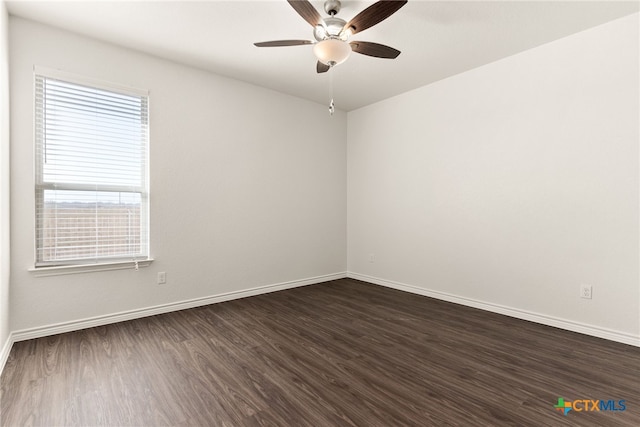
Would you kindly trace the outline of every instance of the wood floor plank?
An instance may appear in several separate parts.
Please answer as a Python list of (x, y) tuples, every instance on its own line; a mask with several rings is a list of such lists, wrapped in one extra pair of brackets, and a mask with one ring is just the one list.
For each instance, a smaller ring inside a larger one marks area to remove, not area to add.
[[(629, 346), (348, 279), (340, 280), (28, 341), (15, 343), (0, 380), (0, 425), (5, 426), (206, 426), (563, 426), (640, 426), (640, 348)], [(571, 411), (566, 416), (553, 409), (559, 397), (569, 400), (585, 399), (626, 400), (626, 411)]]

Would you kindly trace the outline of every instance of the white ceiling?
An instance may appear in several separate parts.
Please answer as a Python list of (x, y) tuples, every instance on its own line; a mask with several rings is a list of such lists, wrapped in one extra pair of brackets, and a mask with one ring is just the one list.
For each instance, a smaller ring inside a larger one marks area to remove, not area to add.
[[(272, 48), (256, 48), (252, 42), (285, 39), (313, 39), (311, 26), (298, 15), (285, 0), (226, 1), (28, 1), (7, 1), (9, 13), (175, 61), (321, 103), (329, 103), (329, 73), (317, 75), (311, 46)], [(491, 62), (638, 11), (640, 2), (588, 1), (439, 1), (409, 0), (408, 4), (382, 23), (355, 35), (353, 39), (381, 43), (400, 49), (403, 53), (395, 60), (377, 59), (353, 53), (345, 63), (332, 70), (334, 93), (337, 108), (349, 111)], [(348, 20), (375, 1), (344, 1), (339, 17)], [(323, 1), (313, 0), (312, 4), (324, 16)]]

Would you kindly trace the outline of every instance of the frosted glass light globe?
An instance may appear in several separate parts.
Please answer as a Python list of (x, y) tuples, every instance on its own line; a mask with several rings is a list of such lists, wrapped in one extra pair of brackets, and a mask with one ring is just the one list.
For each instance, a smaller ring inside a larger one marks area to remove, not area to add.
[(343, 63), (349, 56), (352, 50), (350, 45), (346, 42), (338, 39), (327, 39), (315, 44), (313, 51), (319, 61), (326, 65), (333, 66)]

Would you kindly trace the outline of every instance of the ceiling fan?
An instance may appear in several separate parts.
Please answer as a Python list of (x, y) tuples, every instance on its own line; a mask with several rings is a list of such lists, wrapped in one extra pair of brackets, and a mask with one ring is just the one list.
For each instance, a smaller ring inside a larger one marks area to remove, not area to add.
[(381, 0), (366, 8), (348, 22), (336, 16), (341, 8), (341, 0), (325, 0), (324, 9), (329, 16), (323, 19), (318, 12), (308, 0), (286, 0), (299, 15), (314, 27), (313, 34), (316, 41), (306, 40), (281, 40), (253, 43), (258, 47), (275, 47), (305, 45), (314, 45), (314, 53), (318, 59), (316, 69), (318, 73), (325, 73), (332, 67), (345, 61), (352, 51), (361, 54), (379, 58), (395, 59), (401, 52), (391, 47), (377, 43), (361, 41), (350, 41), (351, 36), (375, 25), (388, 18), (406, 4), (408, 0)]

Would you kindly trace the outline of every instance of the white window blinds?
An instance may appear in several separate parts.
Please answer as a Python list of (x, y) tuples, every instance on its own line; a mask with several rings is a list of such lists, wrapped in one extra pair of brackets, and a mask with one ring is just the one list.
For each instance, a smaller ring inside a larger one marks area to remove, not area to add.
[(94, 87), (43, 75), (35, 74), (36, 203), (36, 266), (68, 265), (144, 259), (148, 258), (148, 194), (147, 171), (148, 125), (148, 97), (138, 93)]

